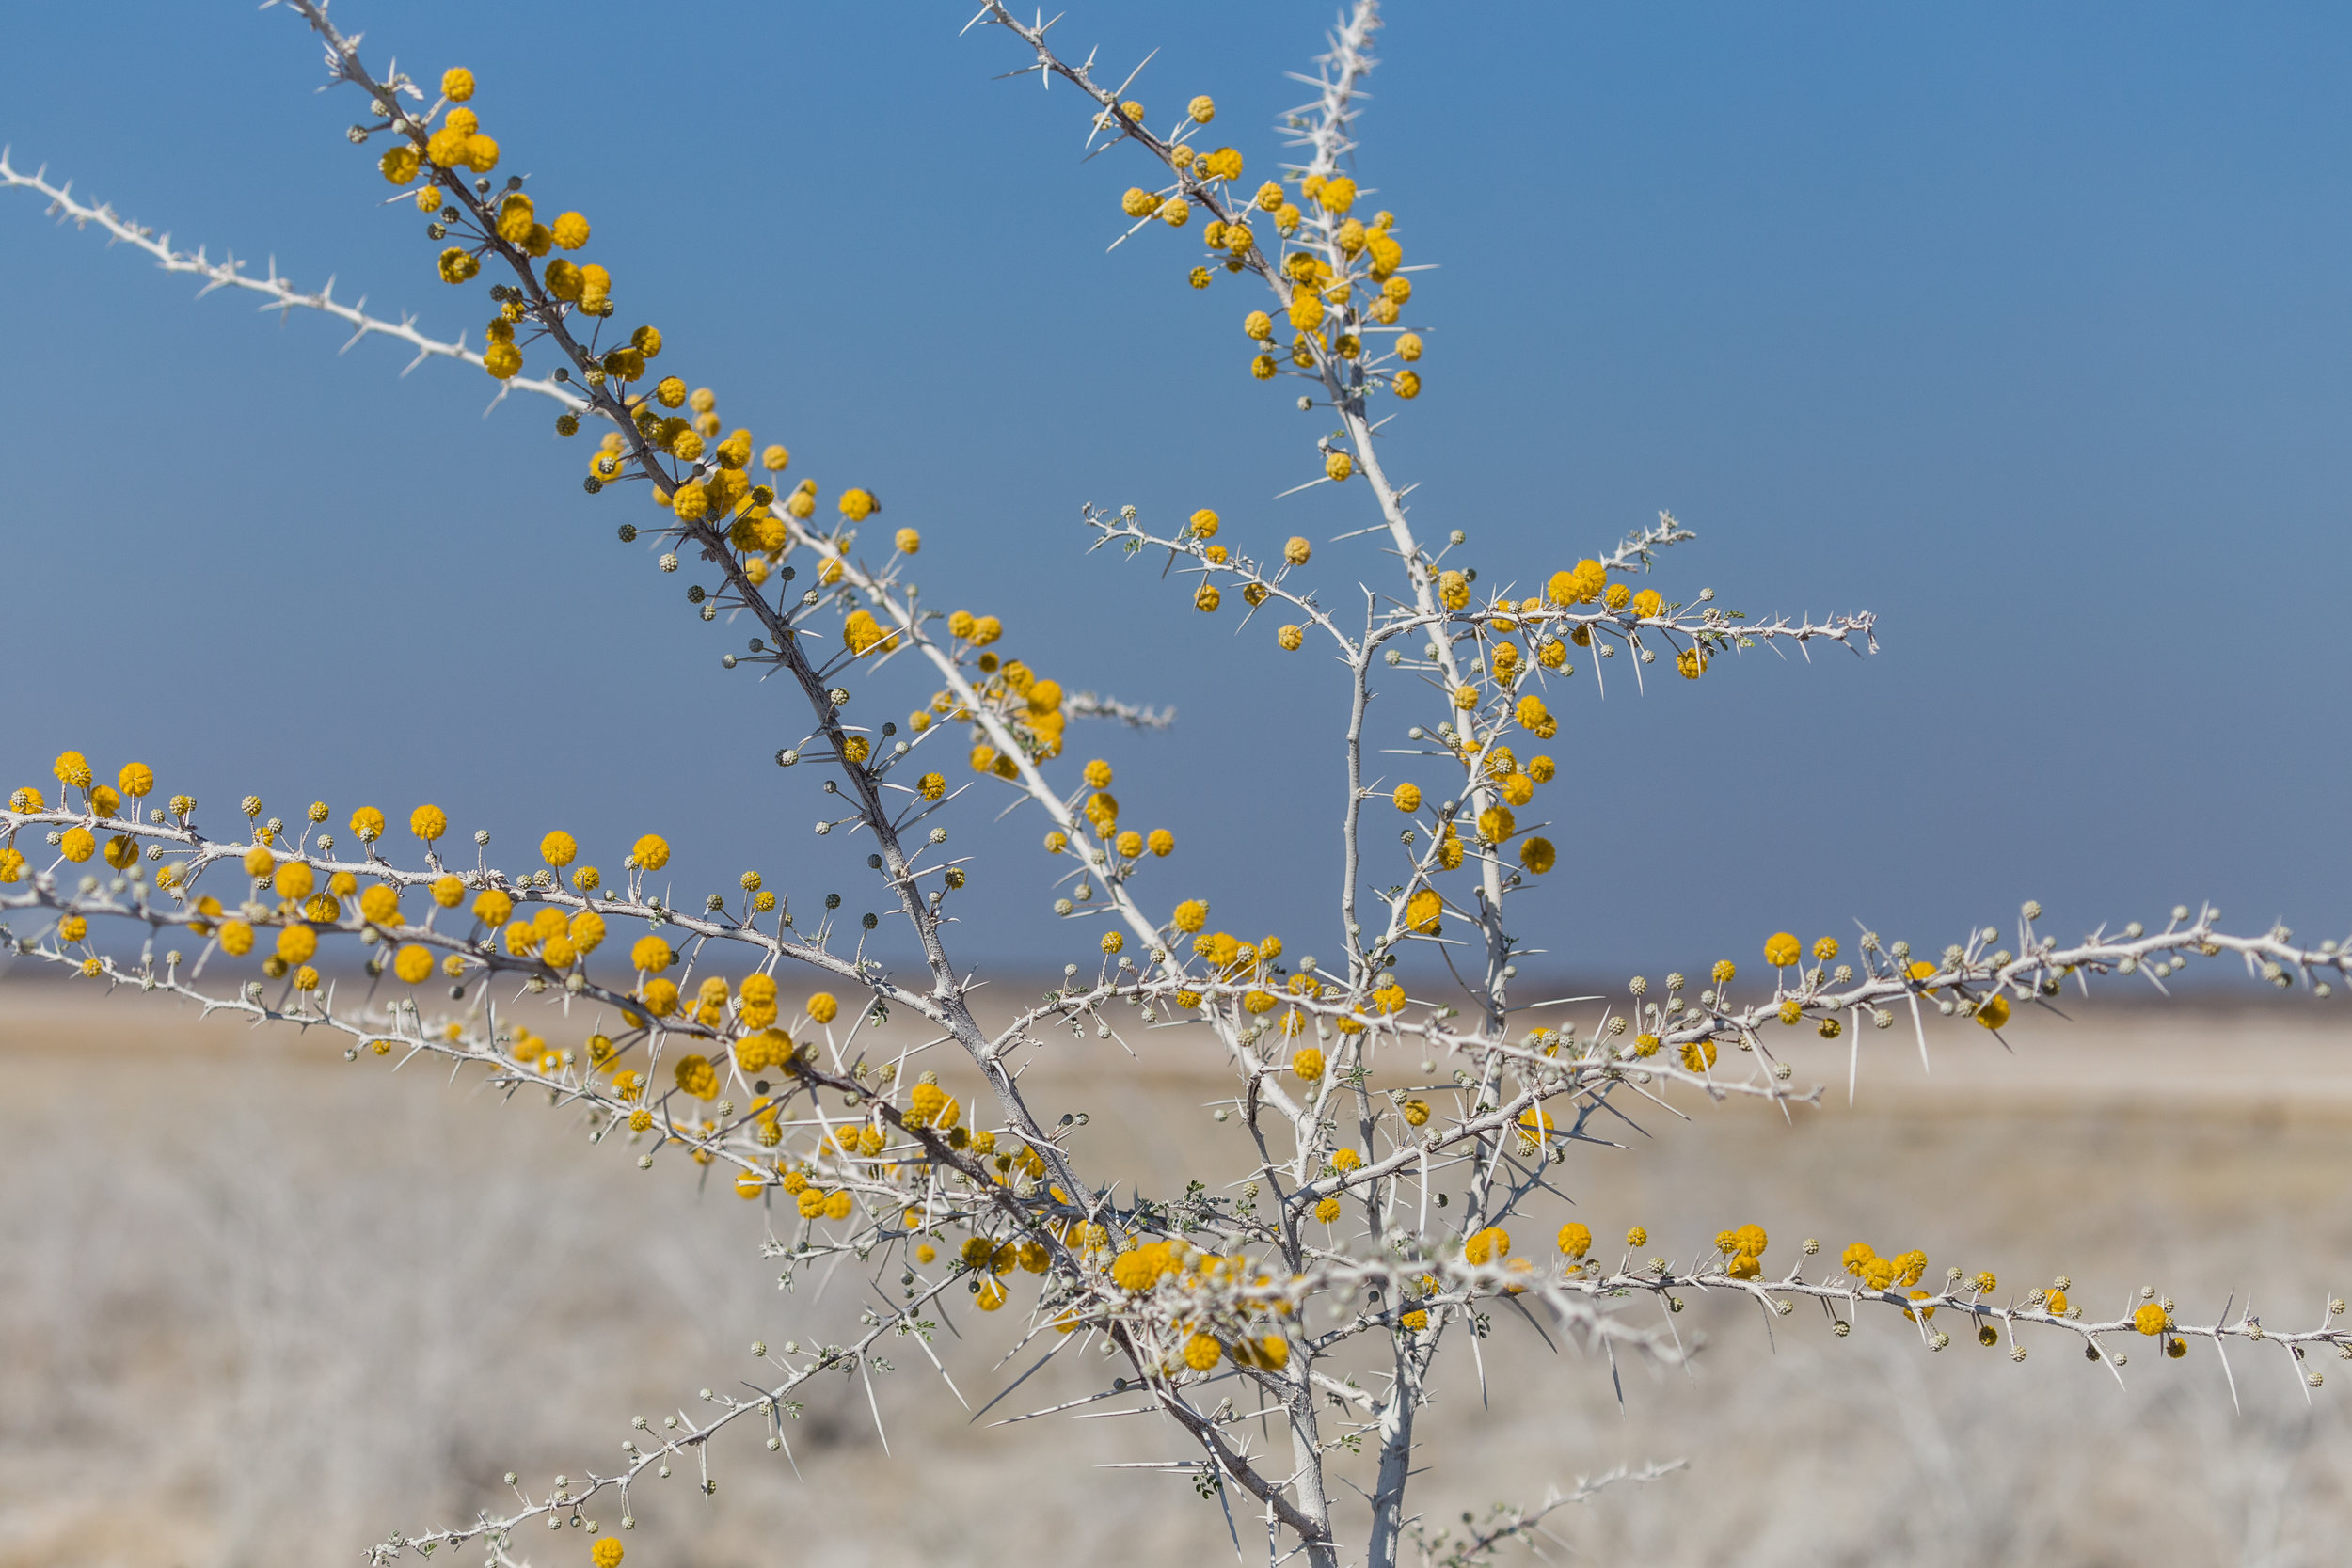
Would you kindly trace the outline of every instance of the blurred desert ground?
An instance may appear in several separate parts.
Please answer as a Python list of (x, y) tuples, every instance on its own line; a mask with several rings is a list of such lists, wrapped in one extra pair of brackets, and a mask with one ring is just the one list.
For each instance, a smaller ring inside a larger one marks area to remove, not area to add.
[[(757, 1253), (766, 1216), (670, 1156), (644, 1174), (618, 1144), (591, 1148), (572, 1115), (342, 1051), (324, 1038), (257, 1033), (137, 996), (99, 997), (18, 974), (0, 997), (0, 1566), (347, 1564), (387, 1532), (472, 1516), (511, 1466), (537, 1483), (615, 1460), (631, 1414), (660, 1415), (752, 1373), (749, 1341), (842, 1337), (866, 1288), (850, 1273), (786, 1298)], [(2351, 1365), (2314, 1360), (2330, 1378), (2308, 1403), (2283, 1354), (2235, 1354), (2240, 1414), (2207, 1344), (2175, 1364), (2135, 1343), (2124, 1387), (2050, 1334), (2022, 1367), (1963, 1337), (1939, 1355), (1876, 1313), (1841, 1342), (1809, 1307), (1768, 1329), (1750, 1305), (1699, 1300), (1677, 1323), (1708, 1341), (1692, 1375), (1629, 1370), (1621, 1415), (1603, 1363), (1552, 1353), (1504, 1316), (1485, 1346), (1486, 1385), (1459, 1338), (1424, 1425), (1430, 1464), (1418, 1501), (1438, 1520), (1629, 1462), (1685, 1459), (1688, 1471), (1556, 1515), (1568, 1558), (1687, 1564), (2337, 1564), (2352, 1524)], [(1653, 1113), (1629, 1151), (1581, 1148), (1562, 1175), (1597, 1234), (1645, 1223), (1657, 1249), (1686, 1259), (1722, 1226), (1760, 1221), (1783, 1267), (1803, 1236), (1913, 1247), (2023, 1288), (2065, 1272), (2090, 1310), (2113, 1311), (2144, 1281), (2203, 1319), (2251, 1290), (2265, 1322), (2308, 1327), (2352, 1280), (2352, 1022), (2336, 1004), (2284, 999), (2269, 1006), (2111, 1006), (2012, 1028), (2016, 1056), (1968, 1026), (1937, 1029), (1928, 1075), (1905, 1028), (1866, 1038), (1859, 1105), (1845, 1107), (1843, 1045), (1798, 1052), (1801, 1076), (1832, 1085), (1818, 1112), (1686, 1104), (1690, 1122)], [(706, 1507), (684, 1473), (640, 1495), (631, 1568), (785, 1562), (1207, 1564), (1233, 1559), (1221, 1512), (1180, 1478), (1092, 1465), (1183, 1452), (1152, 1418), (975, 1426), (917, 1354), (882, 1384), (887, 1455), (856, 1383), (819, 1383), (790, 1434), (800, 1476), (752, 1434), (718, 1446), (719, 1497)], [(1151, 1037), (1140, 1064), (1089, 1036), (1036, 1070), (1043, 1105), (1091, 1113), (1074, 1146), (1085, 1168), (1136, 1172), (1159, 1194), (1241, 1159), (1201, 1106), (1224, 1089), (1174, 1031)], [(976, 1404), (1003, 1386), (981, 1344), (943, 1340), (942, 1354)], [(516, 1550), (537, 1563), (584, 1564), (584, 1539), (526, 1532)], [(1014, 1397), (1043, 1405), (1082, 1386), (1063, 1357)]]

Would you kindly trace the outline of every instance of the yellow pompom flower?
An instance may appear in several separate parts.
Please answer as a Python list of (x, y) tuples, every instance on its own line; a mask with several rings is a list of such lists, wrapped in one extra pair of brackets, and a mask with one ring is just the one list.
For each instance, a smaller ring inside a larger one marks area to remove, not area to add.
[(896, 635), (885, 634), (878, 621), (870, 611), (862, 608), (845, 617), (843, 631), (844, 645), (855, 656), (861, 657), (879, 648), (886, 651), (896, 646)]
[(431, 884), (430, 892), (434, 902), (441, 908), (454, 908), (464, 901), (466, 888), (462, 879), (453, 874), (440, 877)]
[(1554, 847), (1546, 837), (1531, 836), (1522, 842), (1519, 851), (1520, 862), (1524, 868), (1533, 874), (1547, 875), (1556, 863), (1556, 851)]
[(1326, 475), (1334, 482), (1343, 482), (1350, 478), (1355, 470), (1354, 461), (1348, 453), (1334, 451), (1327, 454), (1325, 464)]
[(1178, 931), (1189, 934), (1200, 931), (1205, 924), (1208, 911), (1207, 903), (1200, 900), (1184, 900), (1176, 906), (1170, 922)]
[(1471, 1234), (1465, 1242), (1464, 1260), (1475, 1267), (1499, 1262), (1510, 1254), (1512, 1242), (1508, 1231), (1499, 1227), (1487, 1227)]
[(2161, 1334), (2169, 1324), (2169, 1315), (2161, 1304), (2151, 1300), (2140, 1306), (2134, 1314), (2134, 1326), (2143, 1335), (2152, 1337)]
[(807, 1011), (812, 1020), (820, 1024), (830, 1023), (838, 1014), (839, 1005), (836, 998), (827, 992), (817, 992), (810, 997), (807, 1004)]
[(296, 902), (309, 898), (315, 886), (315, 876), (311, 866), (297, 861), (289, 861), (278, 866), (273, 879), (273, 885), (281, 898)]
[(638, 940), (630, 949), (630, 964), (637, 971), (658, 974), (669, 968), (675, 960), (675, 955), (666, 941), (657, 935), (649, 935)]
[(1187, 107), (1188, 118), (1196, 124), (1208, 124), (1215, 118), (1216, 106), (1212, 98), (1205, 94), (1193, 98)]
[[(582, 298), (585, 288), (583, 270), (560, 258), (548, 263), (543, 274), (548, 293), (559, 301), (577, 302)], [(438, 194), (429, 190), (425, 194)]]
[(1438, 847), (1438, 861), (1440, 868), (1448, 871), (1459, 868), (1465, 857), (1465, 851), (1453, 825), (1449, 823), (1445, 826)]
[(544, 835), (539, 849), (543, 858), (550, 866), (560, 869), (577, 858), (578, 847), (572, 836), (561, 831), (555, 831)]
[(315, 931), (308, 924), (296, 924), (281, 928), (276, 942), (276, 954), (291, 966), (307, 963), (316, 953), (317, 940)]
[(1278, 647), (1287, 652), (1298, 651), (1304, 644), (1304, 629), (1295, 625), (1286, 624), (1278, 628), (1277, 637)]
[(68, 861), (79, 863), (89, 860), (97, 848), (97, 839), (88, 830), (74, 826), (65, 831), (60, 839), (60, 851)]
[(518, 191), (509, 193), (501, 199), (494, 224), (494, 230), (500, 237), (512, 243), (519, 243), (527, 237), (533, 223), (534, 206), (530, 197)]
[(720, 1085), (718, 1074), (707, 1057), (699, 1054), (689, 1054), (678, 1060), (675, 1071), (676, 1084), (680, 1089), (697, 1099), (707, 1101), (716, 1098)]
[(1324, 1054), (1318, 1048), (1307, 1047), (1295, 1052), (1291, 1062), (1291, 1071), (1303, 1081), (1311, 1083), (1322, 1079), (1326, 1066)]
[(1425, 888), (1412, 895), (1406, 907), (1406, 924), (1408, 929), (1424, 934), (1434, 935), (1439, 931), (1443, 899), (1435, 890)]
[(441, 96), (453, 103), (463, 103), (470, 100), (475, 91), (475, 80), (470, 71), (465, 68), (452, 68), (445, 71), (441, 80)]
[(1801, 945), (1794, 934), (1786, 931), (1775, 934), (1767, 941), (1764, 949), (1765, 960), (1775, 967), (1786, 967), (1797, 962), (1801, 955)]
[(1194, 598), (1195, 607), (1204, 613), (1214, 613), (1219, 607), (1222, 598), (1219, 590), (1213, 584), (1204, 582), (1197, 589)]
[(596, 1540), (591, 1548), (591, 1560), (594, 1568), (617, 1568), (624, 1557), (624, 1546), (617, 1537), (606, 1536)]
[(413, 943), (402, 946), (395, 956), (392, 967), (396, 977), (405, 983), (412, 985), (422, 984), (431, 974), (434, 968), (433, 955), (429, 949), (421, 945)]
[(1318, 1202), (1313, 1211), (1314, 1218), (1321, 1223), (1327, 1225), (1337, 1222), (1342, 1215), (1342, 1204), (1337, 1196), (1327, 1196)]
[(1976, 1022), (1989, 1030), (1997, 1030), (2009, 1021), (2010, 1014), (2010, 1006), (2006, 997), (1997, 994), (1984, 1000), (1979, 1006), (1975, 1015)]
[(437, 806), (428, 804), (418, 807), (412, 814), (410, 825), (412, 832), (418, 838), (429, 844), (444, 836), (447, 831), (447, 816)]

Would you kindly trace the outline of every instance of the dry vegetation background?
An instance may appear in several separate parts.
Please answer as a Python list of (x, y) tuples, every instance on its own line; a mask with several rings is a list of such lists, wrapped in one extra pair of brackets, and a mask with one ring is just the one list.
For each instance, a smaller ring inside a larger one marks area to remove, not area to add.
[[(0, 990), (0, 1568), (63, 1563), (228, 1567), (347, 1562), (388, 1531), (470, 1516), (509, 1466), (546, 1480), (616, 1458), (630, 1414), (660, 1415), (751, 1372), (750, 1340), (844, 1337), (866, 1288), (848, 1273), (786, 1299), (758, 1254), (765, 1215), (667, 1156), (646, 1174), (617, 1145), (591, 1148), (572, 1116), (301, 1037), (195, 1022), (189, 1011), (12, 977)], [(2052, 1335), (2022, 1368), (1965, 1337), (1933, 1355), (1875, 1316), (1840, 1342), (1809, 1308), (1767, 1329), (1751, 1305), (1696, 1300), (1677, 1323), (1708, 1338), (1693, 1374), (1629, 1372), (1621, 1415), (1603, 1363), (1545, 1347), (1500, 1313), (1484, 1386), (1464, 1341), (1443, 1362), (1420, 1504), (1439, 1518), (1628, 1461), (1686, 1458), (1689, 1472), (1570, 1510), (1558, 1528), (1581, 1555), (1667, 1564), (2334, 1564), (2352, 1519), (2351, 1367), (2338, 1367), (2308, 1407), (2280, 1355), (2234, 1357), (2245, 1412), (2235, 1415), (2209, 1342), (2178, 1364), (2135, 1354), (2126, 1390)], [(1843, 1106), (1844, 1051), (1799, 1053), (1799, 1073), (1834, 1085), (1818, 1113), (1690, 1104), (1691, 1123), (1653, 1115), (1632, 1153), (1581, 1148), (1563, 1174), (1597, 1234), (1645, 1223), (1655, 1250), (1688, 1259), (1719, 1228), (1754, 1218), (1772, 1231), (1772, 1273), (1807, 1233), (1997, 1272), (2019, 1290), (2064, 1271), (2102, 1312), (2146, 1281), (2209, 1320), (2233, 1286), (2273, 1323), (2309, 1326), (2329, 1291), (2352, 1291), (2352, 1027), (2324, 1003), (2253, 1008), (2114, 1006), (2013, 1029), (2017, 1057), (1970, 1028), (1943, 1029), (1929, 1077), (1902, 1031), (1867, 1039), (1859, 1107)], [(1219, 1509), (1179, 1478), (1091, 1465), (1184, 1451), (1147, 1417), (977, 1426), (906, 1346), (882, 1400), (895, 1458), (882, 1449), (858, 1384), (820, 1384), (790, 1435), (801, 1475), (749, 1436), (722, 1443), (715, 1504), (698, 1505), (687, 1471), (641, 1497), (631, 1564), (1216, 1563), (1233, 1553)], [(1035, 1104), (1091, 1113), (1074, 1145), (1083, 1170), (1141, 1172), (1146, 1191), (1173, 1196), (1184, 1173), (1241, 1167), (1240, 1139), (1201, 1108), (1227, 1089), (1184, 1032), (1151, 1036), (1138, 1065), (1107, 1041), (1063, 1042)], [(1001, 1386), (978, 1343), (941, 1348), (975, 1404)], [(574, 1531), (517, 1543), (536, 1562), (584, 1563), (586, 1543)], [(1082, 1386), (1057, 1361), (1013, 1397), (1026, 1408)]]

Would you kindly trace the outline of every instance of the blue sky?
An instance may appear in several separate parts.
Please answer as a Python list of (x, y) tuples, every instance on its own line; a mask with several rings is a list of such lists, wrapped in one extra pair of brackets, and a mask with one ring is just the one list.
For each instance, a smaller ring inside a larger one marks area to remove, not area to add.
[[(1358, 164), (1422, 273), (1427, 391), (1393, 426), (1384, 454), (1430, 533), (1463, 527), (1483, 578), (1543, 577), (1668, 509), (1700, 532), (1652, 580), (1754, 612), (1876, 610), (1883, 651), (1799, 663), (1756, 653), (1699, 682), (1569, 689), (1548, 806), (1565, 858), (1517, 924), (1562, 970), (1606, 974), (1751, 958), (1765, 932), (1879, 930), (1937, 946), (2038, 896), (2061, 934), (2212, 896), (2237, 924), (2352, 925), (2342, 632), (2352, 366), (2352, 12), (2325, 6), (1516, 6), (1397, 0)], [(1172, 735), (1073, 734), (1118, 765), (1129, 819), (1179, 834), (1146, 899), (1210, 896), (1219, 923), (1330, 949), (1343, 686), (1331, 668), (1193, 612), (1181, 590), (1083, 553), (1080, 503), (1135, 504), (1162, 524), (1211, 504), (1247, 546), (1358, 527), (1361, 492), (1271, 499), (1311, 474), (1319, 420), (1247, 376), (1240, 288), (1185, 289), (1195, 237), (1152, 232), (1106, 256), (1136, 156), (1082, 163), (1076, 96), (991, 79), (1021, 56), (951, 6), (501, 6), (339, 1), (373, 61), (475, 70), (485, 122), (542, 200), (589, 213), (624, 314), (661, 325), (672, 365), (833, 492), (863, 483), (923, 534), (926, 596), (1003, 615), (1009, 649), (1066, 681), (1180, 708)], [(568, 827), (608, 863), (646, 828), (674, 837), (686, 897), (755, 866), (804, 904), (834, 889), (870, 908), (860, 847), (814, 838), (815, 781), (767, 760), (801, 729), (779, 689), (717, 665), (740, 636), (703, 625), (615, 526), (651, 509), (580, 491), (584, 452), (521, 399), (483, 419), (486, 378), (342, 338), (327, 321), (266, 317), (42, 219), (35, 198), (0, 192), (0, 274), (13, 372), (0, 382), (6, 774), (39, 780), (60, 747), (146, 760), (225, 830), (230, 801), (440, 804), (518, 863), (545, 828)], [(318, 53), (291, 14), (238, 2), (29, 9), (0, 61), (0, 140), (142, 221), (478, 339), (485, 301), (433, 278), (433, 245), (343, 135), (357, 100), (317, 92)], [(1121, 67), (1158, 47), (1136, 90), (1159, 119), (1205, 90), (1255, 178), (1284, 156), (1271, 125), (1330, 17), (1326, 5), (1074, 5), (1056, 37)], [(1041, 821), (958, 819), (976, 869), (959, 954), (1082, 958), (1087, 935), (1052, 927)], [(1385, 562), (1362, 544), (1320, 548), (1314, 578), (1333, 603)], [(889, 715), (926, 694), (904, 667), (860, 700)]]

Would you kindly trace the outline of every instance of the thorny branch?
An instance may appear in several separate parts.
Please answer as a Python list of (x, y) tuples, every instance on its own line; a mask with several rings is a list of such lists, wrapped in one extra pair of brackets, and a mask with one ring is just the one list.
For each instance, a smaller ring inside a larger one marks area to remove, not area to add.
[[(1418, 395), (1418, 339), (1396, 323), (1410, 290), (1388, 214), (1361, 223), (1351, 169), (1378, 10), (1355, 0), (1288, 126), (1304, 161), (1249, 198), (1232, 184), (1239, 170), (1185, 144), (1214, 108), (1153, 133), (1136, 103), (995, 0), (973, 17), (1018, 37), (1038, 73), (1088, 98), (1089, 140), (1135, 143), (1168, 177), (1129, 196), (1130, 234), (1204, 214), (1214, 255), (1269, 292), (1253, 374), (1295, 376), (1340, 426), (1316, 444), (1324, 484), (1358, 478), (1403, 582), (1340, 614), (1302, 583), (1312, 546), (1295, 538), (1278, 562), (1089, 505), (1093, 543), (1192, 580), (1196, 605), (1282, 606), (1281, 647), (1327, 637), (1350, 680), (1342, 825), (1343, 971), (1207, 929), (1205, 903), (1149, 914), (1135, 880), (1147, 863), (1103, 822), (1098, 786), (1061, 790), (993, 656), (923, 603), (898, 553), (874, 565), (855, 532), (786, 508), (780, 550), (751, 550), (725, 515), (677, 504), (720, 476), (721, 457), (668, 439), (588, 309), (501, 224), (501, 197), (453, 164), (425, 165), (445, 229), (508, 270), (493, 297), (563, 365), (548, 378), (503, 377), (616, 433), (612, 483), (643, 483), (673, 510), (653, 534), (722, 575), (705, 612), (750, 615), (762, 634), (747, 661), (797, 686), (812, 727), (777, 760), (820, 764), (850, 815), (818, 826), (871, 835), (883, 886), (914, 933), (929, 978), (909, 980), (772, 902), (674, 910), (634, 870), (622, 891), (427, 859), (421, 872), (256, 822), (247, 841), (206, 837), (190, 803), (147, 814), (82, 776), (55, 809), (20, 792), (0, 817), (0, 911), (39, 922), (8, 949), (102, 981), (345, 1038), (348, 1053), (443, 1059), (581, 1114), (593, 1130), (723, 1168), (745, 1196), (790, 1199), (802, 1223), (771, 1257), (878, 1261), (865, 1334), (850, 1345), (764, 1355), (783, 1375), (700, 1423), (681, 1413), (613, 1474), (567, 1480), (513, 1513), (376, 1546), (371, 1560), (481, 1539), (504, 1562), (516, 1528), (617, 1490), (692, 1449), (706, 1478), (707, 1438), (750, 1414), (781, 1448), (790, 1394), (822, 1370), (870, 1376), (883, 1335), (924, 1342), (953, 1285), (996, 1311), (1015, 1270), (1041, 1275), (1016, 1351), (1069, 1334), (1108, 1349), (1133, 1389), (1200, 1449), (1196, 1472), (1260, 1505), (1276, 1561), (1285, 1532), (1312, 1563), (1337, 1565), (1335, 1455), (1373, 1444), (1366, 1560), (1393, 1568), (1405, 1540), (1450, 1568), (1538, 1536), (1558, 1508), (1677, 1466), (1620, 1467), (1533, 1508), (1501, 1507), (1461, 1539), (1427, 1531), (1404, 1507), (1430, 1367), (1452, 1329), (1484, 1339), (1502, 1305), (1578, 1344), (1674, 1363), (1697, 1348), (1671, 1323), (1689, 1291), (1740, 1293), (1775, 1318), (1810, 1296), (1844, 1334), (1864, 1307), (1899, 1316), (1939, 1351), (1938, 1311), (2026, 1356), (2019, 1332), (2061, 1331), (2121, 1375), (2116, 1336), (2277, 1345), (2305, 1389), (2307, 1350), (2352, 1351), (2332, 1300), (2312, 1330), (2272, 1331), (2251, 1311), (2180, 1324), (2168, 1299), (2090, 1321), (2058, 1290), (1996, 1302), (1990, 1275), (1931, 1292), (1851, 1252), (1826, 1278), (1762, 1277), (1763, 1239), (1726, 1231), (1698, 1261), (1589, 1262), (1590, 1230), (1571, 1223), (1547, 1265), (1516, 1251), (1508, 1232), (1600, 1118), (1681, 1094), (1818, 1104), (1771, 1050), (1769, 1023), (1852, 1036), (1850, 1096), (1865, 1024), (1890, 1030), (1899, 1005), (1925, 1052), (1925, 1010), (1999, 1030), (2015, 1009), (2110, 974), (2163, 983), (2187, 962), (2233, 954), (2260, 980), (2326, 994), (2352, 963), (2352, 945), (2225, 932), (2212, 908), (2060, 945), (2028, 904), (2010, 949), (1990, 927), (1928, 958), (1866, 932), (1851, 961), (1774, 937), (1770, 991), (1737, 1000), (1728, 962), (1692, 997), (1680, 975), (1593, 1019), (1511, 1031), (1538, 1008), (1510, 995), (1524, 945), (1504, 923), (1504, 903), (1550, 868), (1550, 845), (1511, 816), (1552, 768), (1505, 737), (1549, 738), (1552, 685), (1623, 657), (1638, 684), (1661, 652), (1692, 680), (1721, 654), (1825, 641), (1875, 653), (1873, 615), (1764, 619), (1613, 584), (1694, 535), (1669, 515), (1545, 582), (1494, 585), (1447, 564), (1464, 532), (1422, 533), (1382, 459), (1375, 397)], [(1183, 1023), (1205, 1027), (1237, 1080), (1217, 1118), (1239, 1120), (1256, 1162), (1232, 1187), (1164, 1203), (1080, 1178), (1063, 1144), (1081, 1116), (1047, 1127), (1021, 1088), (1022, 1057), (1059, 1028), (1108, 1037)], [(1102, 920), (1102, 965), (984, 1030), (944, 936), (961, 873), (931, 816), (960, 795), (917, 767), (966, 723), (979, 766), (1044, 815), (1080, 888), (1067, 918)], [(440, 356), (497, 370), (478, 353), (229, 261), (214, 263), (7, 162), (0, 180), (215, 288), (239, 288)], [(378, 949), (358, 982), (208, 985), (206, 965), (243, 955), (258, 928), (348, 936)], [(377, 118), (353, 132), (425, 149), (445, 108), (395, 71), (373, 74), (318, 0), (286, 0), (325, 43), (330, 78), (364, 92)], [(602, 981), (556, 936), (581, 919), (641, 921), (683, 947), (678, 980)], [(908, 654), (939, 681), (936, 722), (899, 739), (844, 719), (847, 671), (882, 672)], [(1446, 715), (1384, 753), (1463, 770), (1450, 800), (1365, 775), (1370, 714), (1391, 683)], [(1403, 879), (1367, 887), (1361, 810), (1382, 797), (1405, 811)], [(455, 981), (449, 1016), (377, 994), (393, 948)], [(788, 959), (853, 993), (840, 1028), (828, 994), (782, 1025), (771, 977)], [(952, 1043), (988, 1085), (995, 1115), (970, 1117), (916, 1058)], [(525, 996), (592, 1013), (599, 1031), (580, 1052), (548, 1047), (523, 1023)], [(1439, 996), (1409, 997), (1397, 962), (1431, 956), (1470, 993), (1470, 1018)], [(1174, 714), (1078, 691), (1058, 711), (1160, 731)], [(930, 1027), (922, 1045), (877, 1049), (869, 1029), (898, 1009)], [(135, 960), (90, 944), (92, 918), (145, 927)], [(421, 921), (356, 896), (360, 880), (435, 899)], [(272, 873), (289, 863), (330, 891), (270, 902)], [(254, 881), (232, 908), (199, 885), (243, 870)], [(1250, 1425), (1277, 1417), (1289, 1454), (1255, 1450)], [(861, 615), (871, 636), (830, 648), (831, 618)], [(684, 988), (734, 953), (754, 976)], [(103, 837), (112, 879), (78, 874)], [(1283, 363), (1272, 352), (1276, 318), (1298, 329)], [(1626, 1311), (1643, 1299), (1664, 1307), (1654, 1328)], [(1342, 1237), (1343, 1200), (1357, 1206), (1363, 1235)], [(788, 555), (818, 569), (796, 595)]]

